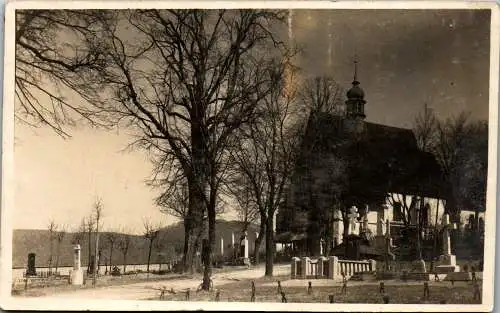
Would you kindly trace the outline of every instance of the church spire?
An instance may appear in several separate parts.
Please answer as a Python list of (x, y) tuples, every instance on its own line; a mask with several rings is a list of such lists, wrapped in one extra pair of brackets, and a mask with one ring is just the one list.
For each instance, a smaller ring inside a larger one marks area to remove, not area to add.
[(358, 80), (357, 79), (358, 61), (359, 63), (357, 55), (354, 55), (354, 62), (353, 60), (354, 66), (354, 71), (353, 86), (355, 83), (359, 84)]
[(354, 72), (352, 86), (347, 92), (347, 102), (346, 100), (347, 117), (351, 119), (362, 120), (365, 118), (364, 110), (364, 106), (366, 102), (364, 99), (364, 91), (359, 87), (360, 83), (358, 80), (358, 66), (359, 60), (356, 54), (354, 57)]

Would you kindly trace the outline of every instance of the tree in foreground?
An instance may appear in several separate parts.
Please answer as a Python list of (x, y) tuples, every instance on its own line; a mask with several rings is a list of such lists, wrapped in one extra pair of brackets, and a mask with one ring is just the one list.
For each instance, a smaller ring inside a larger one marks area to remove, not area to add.
[[(104, 39), (106, 50), (106, 69), (99, 72), (105, 91), (113, 95), (102, 109), (113, 114), (118, 120), (127, 121), (138, 131), (138, 145), (170, 159), (182, 172), (187, 181), (189, 193), (189, 205), (185, 223), (187, 244), (184, 253), (185, 269), (192, 267), (196, 235), (202, 224), (205, 210), (208, 218), (208, 256), (205, 260), (204, 289), (208, 289), (211, 273), (212, 253), (215, 242), (215, 220), (219, 189), (227, 167), (227, 150), (236, 144), (233, 133), (244, 124), (252, 121), (256, 104), (273, 90), (274, 84), (266, 74), (271, 64), (268, 60), (278, 53), (277, 44), (270, 27), (282, 19), (281, 12), (254, 10), (138, 10), (117, 12), (119, 23), (109, 25)], [(123, 30), (124, 24), (130, 27), (125, 37)], [(130, 40), (132, 32), (134, 40)]]
[(292, 171), (300, 136), (300, 120), (297, 116), (293, 102), (295, 94), (287, 83), (286, 74), (291, 65), (286, 57), (279, 65), (275, 66), (275, 70), (266, 73), (276, 84), (271, 92), (257, 104), (257, 115), (254, 122), (243, 127), (239, 133), (239, 149), (233, 149), (231, 156), (234, 160), (235, 170), (241, 181), (244, 194), (251, 196), (252, 202), (258, 209), (260, 221), (260, 232), (256, 242), (257, 252), (262, 236), (265, 236), (266, 265), (265, 276), (272, 276), (275, 247), (274, 238), (274, 224), (275, 214), (283, 201)]

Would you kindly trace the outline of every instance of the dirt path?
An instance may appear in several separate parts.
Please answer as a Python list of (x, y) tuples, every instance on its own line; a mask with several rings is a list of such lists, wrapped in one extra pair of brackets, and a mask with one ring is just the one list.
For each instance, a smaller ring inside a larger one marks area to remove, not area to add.
[[(159, 295), (158, 289), (165, 286), (169, 291), (172, 287), (176, 292), (184, 291), (188, 288), (195, 291), (201, 282), (201, 275), (200, 277), (188, 279), (174, 279), (162, 281), (134, 283), (125, 285), (103, 287), (92, 289), (90, 288), (52, 294), (42, 296), (43, 299), (49, 299), (53, 300), (60, 299), (88, 299), (101, 300), (105, 299), (114, 300), (138, 300), (151, 298)], [(259, 266), (246, 270), (239, 270), (223, 272), (214, 274), (212, 279), (215, 286), (219, 286), (234, 282), (239, 280), (254, 279), (264, 276), (264, 266)], [(289, 275), (290, 265), (275, 265), (274, 270), (274, 275)]]

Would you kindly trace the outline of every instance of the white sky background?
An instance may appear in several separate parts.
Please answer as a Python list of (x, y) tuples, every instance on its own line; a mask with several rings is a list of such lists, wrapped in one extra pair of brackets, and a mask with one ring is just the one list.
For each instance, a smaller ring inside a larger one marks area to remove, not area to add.
[[(349, 88), (352, 77), (352, 60), (355, 53), (360, 57), (359, 81), (366, 94), (366, 112), (368, 121), (409, 128), (426, 101), (442, 119), (468, 108), (474, 118), (487, 118), (488, 111), (489, 37), (489, 21), (480, 15), (446, 11), (435, 14), (417, 12), (409, 14), (391, 13), (363, 14), (338, 12), (332, 15), (330, 28), (326, 15), (315, 17), (305, 13), (295, 14), (294, 36), (304, 47), (304, 53), (299, 62), (306, 75), (332, 75), (345, 89)], [(144, 216), (156, 221), (163, 220), (165, 224), (173, 222), (173, 218), (160, 213), (153, 200), (159, 192), (145, 185), (145, 180), (150, 177), (151, 165), (144, 151), (122, 152), (132, 138), (123, 133), (84, 129), (70, 129), (71, 139), (64, 140), (47, 128), (34, 129), (16, 123), (15, 137), (15, 190), (14, 229), (45, 229), (51, 218), (60, 223), (78, 226), (82, 217), (88, 215), (97, 196), (101, 196), (104, 207), (104, 227), (126, 226), (140, 233)], [(332, 38), (331, 51), (328, 55), (327, 38)], [(235, 218), (229, 214), (225, 218)]]

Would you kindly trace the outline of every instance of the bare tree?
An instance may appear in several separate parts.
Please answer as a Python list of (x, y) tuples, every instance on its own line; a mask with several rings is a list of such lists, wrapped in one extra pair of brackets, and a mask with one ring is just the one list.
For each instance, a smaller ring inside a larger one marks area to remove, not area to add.
[(89, 273), (91, 272), (91, 268), (92, 248), (92, 234), (94, 230), (95, 224), (95, 222), (92, 215), (89, 216), (84, 218), (85, 227), (85, 231), (87, 234), (88, 254), (88, 259), (87, 272)]
[(56, 262), (55, 267), (55, 271), (57, 274), (59, 263), (60, 255), (60, 251), (62, 243), (66, 235), (67, 231), (67, 226), (65, 225), (60, 225), (56, 234), (57, 247)]
[(438, 120), (435, 115), (432, 109), (428, 108), (427, 102), (424, 105), (424, 111), (417, 115), (415, 120), (415, 124), (413, 130), (417, 143), (419, 149), (427, 152), (431, 151), (435, 148), (436, 144), (436, 133), (438, 124)]
[(99, 229), (102, 216), (103, 207), (101, 198), (97, 198), (95, 201), (93, 208), (93, 219), (95, 222), (95, 258), (93, 272), (93, 279), (92, 283), (95, 288), (95, 286), (97, 277), (97, 273), (99, 266)]
[(121, 232), (118, 243), (118, 247), (122, 254), (123, 258), (123, 274), (127, 273), (126, 272), (127, 260), (128, 253), (131, 246), (131, 237), (130, 233), (131, 232), (126, 229), (122, 229)]
[(344, 99), (343, 90), (339, 84), (330, 76), (318, 76), (307, 79), (299, 89), (298, 96), (306, 110), (303, 110), (307, 113), (311, 112), (317, 112), (330, 113), (336, 115), (344, 115)]
[[(103, 66), (104, 56), (98, 46), (93, 45), (102, 34), (102, 26), (100, 22), (104, 16), (110, 15), (106, 10), (86, 10), (82, 11), (70, 10), (16, 10), (16, 51), (15, 74), (16, 119), (36, 127), (39, 123), (49, 126), (59, 134), (66, 137), (68, 133), (64, 130), (64, 125), (73, 125), (76, 120), (83, 119), (92, 124), (103, 126), (107, 124), (101, 115), (87, 107), (87, 103), (97, 103), (98, 99), (96, 92), (98, 84), (92, 84), (88, 82), (89, 71), (98, 70)], [(80, 100), (72, 102), (67, 98), (76, 98)]]
[(232, 155), (236, 165), (236, 169), (244, 178), (247, 193), (252, 196), (253, 202), (259, 210), (260, 224), (260, 231), (256, 243), (256, 249), (265, 234), (266, 241), (266, 265), (265, 276), (273, 276), (273, 262), (275, 246), (274, 239), (274, 223), (275, 213), (284, 200), (286, 187), (291, 175), (299, 138), (297, 124), (293, 123), (295, 120), (292, 102), (296, 94), (288, 92), (284, 69), (289, 68), (290, 65), (286, 59), (284, 65), (276, 67), (276, 71), (267, 73), (280, 83), (259, 104), (258, 108), (261, 113), (254, 123), (242, 129), (240, 140), (240, 149), (235, 151)]
[[(255, 201), (255, 197), (253, 197), (249, 182), (247, 181), (246, 177), (240, 174), (236, 173), (236, 178), (231, 179), (226, 185), (226, 189), (228, 189), (228, 193), (236, 202), (234, 209), (236, 212), (238, 220), (241, 222), (241, 234), (239, 243), (241, 244), (244, 239), (244, 234), (248, 232), (248, 227), (252, 224), (256, 223), (259, 219), (259, 208)], [(254, 260), (257, 265), (259, 262), (259, 255), (260, 241), (256, 240), (254, 247)], [(261, 233), (265, 234), (265, 228), (261, 228)]]
[(105, 233), (104, 238), (107, 243), (107, 245), (109, 249), (109, 262), (110, 268), (112, 267), (113, 263), (113, 252), (116, 247), (117, 243), (119, 239), (119, 234), (112, 229), (107, 229), (109, 230)]
[(150, 219), (143, 219), (144, 232), (143, 233), (144, 237), (148, 242), (148, 252), (147, 271), (148, 275), (149, 275), (149, 271), (151, 256), (152, 250), (156, 239), (158, 238), (159, 232), (161, 228), (161, 224), (155, 224), (154, 226)]
[(466, 141), (470, 134), (469, 120), (470, 114), (466, 112), (462, 112), (456, 116), (443, 121), (438, 121), (436, 128), (436, 143), (432, 150), (443, 172), (443, 177), (447, 187), (444, 195), (446, 199), (445, 211), (452, 217), (453, 221), (459, 221), (459, 213), (458, 202), (460, 198), (459, 182), (460, 178), (459, 170), (461, 159), (468, 153), (465, 148)]
[[(440, 165), (442, 172), (442, 178), (445, 184), (445, 189), (442, 195), (446, 200), (445, 211), (449, 213), (454, 221), (458, 221), (460, 209), (467, 207), (482, 211), (485, 207), (488, 131), (487, 123), (483, 121), (470, 121), (470, 113), (462, 112), (454, 117), (440, 121), (426, 105), (424, 112), (416, 118), (414, 131), (420, 150), (432, 152)], [(437, 215), (435, 234), (437, 235)], [(425, 198), (421, 197), (421, 206)]]
[(53, 254), (54, 254), (53, 247), (53, 243), (56, 238), (57, 226), (57, 225), (53, 219), (51, 219), (47, 227), (49, 234), (50, 251), (48, 263), (49, 272), (50, 274), (52, 270)]
[(243, 124), (251, 120), (256, 103), (268, 94), (273, 87), (272, 81), (260, 79), (269, 64), (268, 60), (272, 55), (259, 49), (267, 48), (276, 43), (270, 30), (271, 24), (282, 18), (279, 12), (254, 10), (227, 11), (223, 10), (139, 10), (116, 13), (122, 15), (121, 23), (127, 23), (140, 39), (133, 43), (124, 38), (116, 25), (108, 25), (106, 37), (107, 47), (107, 68), (99, 73), (114, 97), (107, 102), (103, 110), (111, 112), (120, 120), (127, 120), (138, 130), (139, 138), (137, 144), (158, 153), (179, 168), (188, 181), (189, 193), (189, 208), (185, 221), (187, 245), (184, 252), (186, 269), (191, 269), (197, 232), (202, 224), (203, 212), (207, 211), (209, 234), (209, 252), (205, 262), (204, 289), (208, 289), (210, 284), (212, 251), (215, 244), (215, 218), (219, 188), (227, 166), (225, 159), (227, 149), (232, 143), (231, 135)]

